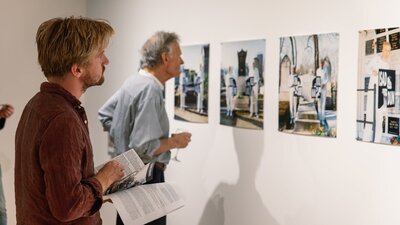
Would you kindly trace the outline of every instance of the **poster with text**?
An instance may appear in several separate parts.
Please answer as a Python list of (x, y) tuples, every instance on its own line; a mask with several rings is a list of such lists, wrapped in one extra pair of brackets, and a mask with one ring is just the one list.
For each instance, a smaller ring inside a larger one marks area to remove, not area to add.
[(235, 127), (263, 130), (264, 112), (263, 108), (264, 90), (264, 77), (265, 39), (253, 40), (231, 42), (226, 42), (221, 44), (221, 58), (220, 81), (220, 124)]
[(182, 46), (181, 49), (184, 63), (181, 67), (181, 71), (179, 77), (176, 77), (174, 82), (175, 92), (174, 90), (175, 112), (174, 119), (182, 121), (200, 123), (208, 123), (208, 96), (209, 78), (209, 53), (210, 49), (209, 44), (201, 44), (199, 45)]
[(400, 104), (400, 100), (399, 96), (400, 90), (399, 68), (400, 64), (400, 31), (399, 27), (394, 27), (390, 28), (383, 28), (359, 31), (358, 69), (357, 102), (357, 130), (356, 139), (361, 141), (385, 144), (399, 145), (400, 141), (399, 132)]
[(328, 33), (326, 34), (316, 34), (297, 36), (280, 37), (279, 85), (279, 131), (295, 134), (329, 137), (335, 138), (337, 127), (337, 101), (338, 87), (337, 83), (338, 71), (339, 33)]

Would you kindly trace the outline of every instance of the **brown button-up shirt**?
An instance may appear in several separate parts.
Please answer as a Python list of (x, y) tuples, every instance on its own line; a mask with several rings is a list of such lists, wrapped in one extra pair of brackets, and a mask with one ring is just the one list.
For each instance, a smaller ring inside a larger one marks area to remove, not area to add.
[(45, 82), (41, 86), (40, 92), (35, 95), (26, 105), (17, 128), (15, 140), (15, 191), (17, 224), (22, 225), (59, 225), (64, 224), (95, 225), (102, 224), (99, 212), (102, 202), (101, 184), (94, 178), (93, 154), (89, 134), (86, 114), (84, 109), (80, 106), (81, 102), (59, 85)]

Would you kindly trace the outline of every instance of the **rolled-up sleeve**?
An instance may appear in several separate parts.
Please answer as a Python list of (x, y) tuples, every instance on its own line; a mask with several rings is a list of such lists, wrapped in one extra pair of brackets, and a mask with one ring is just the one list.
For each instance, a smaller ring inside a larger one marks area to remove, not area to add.
[(163, 130), (159, 121), (160, 103), (157, 97), (150, 91), (147, 96), (138, 103), (137, 108), (135, 112), (135, 116), (134, 125), (132, 131), (130, 135), (130, 147), (134, 148), (139, 155), (146, 158), (152, 158), (155, 152), (160, 146), (160, 139), (163, 135)]
[(112, 97), (108, 99), (106, 103), (99, 109), (98, 114), (98, 118), (101, 123), (103, 127), (104, 131), (110, 132), (112, 124), (112, 122), (114, 114), (118, 101), (118, 96), (120, 92), (121, 91), (117, 91)]

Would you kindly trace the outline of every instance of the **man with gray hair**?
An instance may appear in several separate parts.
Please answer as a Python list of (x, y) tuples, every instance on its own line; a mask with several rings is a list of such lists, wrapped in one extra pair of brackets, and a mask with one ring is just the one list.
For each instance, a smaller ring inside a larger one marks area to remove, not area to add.
[[(180, 72), (180, 67), (183, 63), (181, 56), (181, 50), (179, 44), (179, 37), (174, 33), (159, 31), (149, 38), (144, 44), (141, 50), (142, 58), (142, 66), (137, 75), (130, 76), (121, 87), (100, 109), (98, 113), (100, 122), (102, 123), (104, 130), (109, 133), (110, 139), (114, 144), (115, 156), (133, 148), (137, 152), (145, 164), (151, 162), (155, 162), (155, 166), (153, 172), (153, 179), (146, 184), (164, 182), (164, 171), (170, 160), (170, 150), (176, 148), (185, 148), (191, 140), (191, 134), (187, 132), (178, 133), (169, 135), (169, 122), (165, 107), (163, 96), (163, 92), (166, 80), (179, 76)], [(165, 216), (149, 223), (150, 225), (166, 224), (166, 218)], [(117, 221), (117, 225), (123, 224), (118, 214)]]

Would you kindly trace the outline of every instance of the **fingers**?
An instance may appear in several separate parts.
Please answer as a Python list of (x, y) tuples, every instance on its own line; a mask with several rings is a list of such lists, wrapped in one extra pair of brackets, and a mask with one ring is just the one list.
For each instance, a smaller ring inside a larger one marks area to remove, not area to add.
[(124, 173), (123, 167), (116, 160), (112, 160), (104, 165), (94, 177), (99, 181), (102, 187), (103, 192), (105, 192), (110, 186), (110, 185), (119, 180), (123, 177)]
[(8, 104), (4, 104), (4, 106), (3, 104), (0, 110), (0, 117), (4, 118), (8, 118), (9, 117), (13, 114), (14, 110), (13, 106), (12, 106)]
[(109, 176), (113, 184), (113, 182), (118, 180), (124, 176), (124, 169), (122, 165), (117, 161), (116, 160), (112, 160), (106, 164), (102, 169), (102, 170), (104, 169), (106, 174), (109, 174), (106, 176)]
[(182, 133), (183, 138), (186, 142), (190, 142), (191, 140), (191, 135), (192, 137), (191, 133), (187, 132), (183, 132), (185, 133)]
[(182, 140), (180, 141), (184, 141), (187, 142), (191, 140), (191, 134), (187, 132), (182, 133), (178, 134), (180, 139)]
[(179, 145), (180, 145), (179, 147), (183, 148), (187, 147), (187, 146), (191, 140), (191, 133), (187, 132), (182, 132), (184, 133), (180, 133), (179, 136)]
[(174, 144), (173, 143), (173, 148), (186, 148), (190, 141), (191, 143), (191, 138), (192, 134), (188, 132), (184, 131), (186, 132), (181, 132), (172, 134), (171, 137), (172, 140)]
[(112, 164), (112, 168), (113, 167), (115, 172), (120, 179), (124, 174), (124, 169), (122, 165), (117, 161), (116, 160), (113, 160), (109, 162)]

